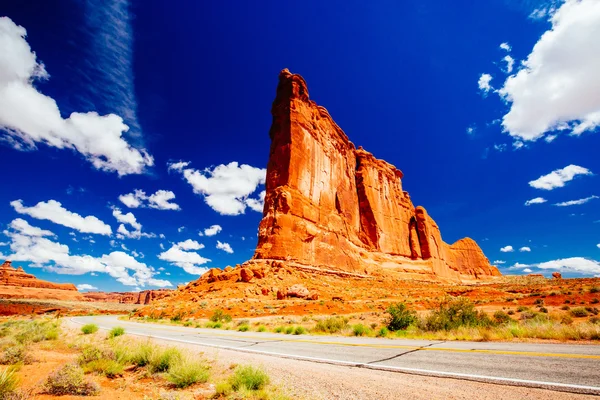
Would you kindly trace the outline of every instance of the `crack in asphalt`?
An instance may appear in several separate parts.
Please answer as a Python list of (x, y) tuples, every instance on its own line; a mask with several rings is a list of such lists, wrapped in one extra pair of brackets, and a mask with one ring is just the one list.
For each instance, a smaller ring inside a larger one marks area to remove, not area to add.
[(402, 353), (386, 358), (373, 361), (364, 364), (368, 365), (376, 363), (388, 361), (411, 353), (417, 352), (426, 348), (436, 345), (445, 343), (447, 341), (442, 341), (440, 342), (434, 342), (428, 345), (424, 346), (422, 346), (413, 350), (406, 351)]

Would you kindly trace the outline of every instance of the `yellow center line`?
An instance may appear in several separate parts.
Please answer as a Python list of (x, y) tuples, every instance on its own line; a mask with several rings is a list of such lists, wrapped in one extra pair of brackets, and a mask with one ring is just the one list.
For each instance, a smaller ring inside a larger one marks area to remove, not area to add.
[[(428, 351), (450, 352), (461, 353), (474, 353), (496, 355), (509, 355), (535, 357), (551, 357), (581, 359), (600, 359), (600, 355), (537, 352), (501, 350), (473, 349), (464, 349), (441, 347), (425, 347), (410, 345), (393, 345), (360, 343), (348, 343), (333, 341), (283, 338), (266, 338), (261, 336), (247, 335), (226, 334), (215, 332), (211, 332), (210, 336), (217, 336), (231, 338), (256, 339), (268, 342), (276, 342), (305, 343), (321, 345), (331, 345), (353, 347), (378, 348), (387, 349), (402, 349)], [(195, 331), (191, 328), (178, 328), (165, 325), (169, 327), (168, 332), (173, 332), (190, 333)], [(125, 322), (138, 325), (140, 323), (135, 323), (124, 321)]]

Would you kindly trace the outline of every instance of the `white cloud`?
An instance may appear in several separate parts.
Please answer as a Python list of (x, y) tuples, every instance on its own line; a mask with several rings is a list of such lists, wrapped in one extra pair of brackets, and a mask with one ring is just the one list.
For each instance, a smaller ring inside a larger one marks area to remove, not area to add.
[(169, 281), (155, 279), (153, 268), (120, 251), (116, 251), (97, 257), (86, 255), (72, 255), (67, 245), (48, 239), (49, 234), (39, 235), (39, 231), (33, 230), (28, 227), (18, 223), (10, 223), (10, 230), (3, 232), (11, 239), (10, 248), (13, 253), (8, 256), (11, 260), (20, 261), (29, 261), (33, 267), (42, 267), (47, 270), (61, 274), (78, 275), (89, 273), (106, 273), (121, 283), (128, 286), (150, 286), (165, 287), (172, 286)]
[(537, 179), (529, 182), (530, 186), (538, 189), (547, 190), (552, 190), (560, 187), (564, 187), (566, 183), (572, 180), (579, 175), (592, 175), (592, 172), (586, 168), (572, 164), (561, 169), (557, 169), (546, 175), (541, 176)]
[(498, 144), (500, 145), (494, 144), (494, 149), (499, 152), (502, 152), (506, 150), (507, 149), (507, 145), (505, 144)]
[(510, 269), (521, 269), (531, 267), (548, 270), (558, 270), (564, 273), (566, 272), (575, 273), (583, 275), (589, 275), (600, 276), (600, 262), (582, 257), (570, 257), (572, 258), (559, 259), (541, 263), (528, 265), (522, 264), (516, 264)]
[(508, 55), (503, 58), (503, 61), (507, 62), (506, 63), (506, 72), (510, 74), (511, 73), (512, 73), (515, 61), (510, 55)]
[(98, 288), (89, 284), (80, 284), (76, 286), (76, 287), (78, 291), (91, 290), (97, 290)]
[[(122, 239), (126, 238), (133, 239), (139, 239), (143, 237), (148, 238), (155, 238), (157, 234), (151, 233), (142, 232), (142, 226), (137, 220), (135, 216), (130, 212), (123, 214), (119, 208), (113, 206), (113, 216), (121, 223), (117, 230), (117, 238)], [(128, 230), (125, 224), (130, 225), (133, 229), (132, 231)]]
[(527, 273), (531, 273), (534, 271), (530, 270), (532, 269), (527, 268), (523, 269), (523, 272)]
[(204, 235), (207, 236), (214, 236), (222, 231), (222, 227), (219, 225), (213, 225), (204, 230)]
[(266, 176), (266, 170), (235, 162), (206, 169), (201, 171), (186, 167), (189, 163), (180, 162), (168, 165), (169, 170), (178, 171), (182, 173), (186, 181), (192, 186), (194, 193), (202, 195), (207, 205), (222, 215), (237, 215), (245, 213), (246, 208), (249, 207), (254, 210), (258, 207), (254, 201), (260, 201), (249, 197), (255, 192), (259, 185), (264, 185)]
[(467, 127), (466, 132), (469, 135), (471, 135), (475, 133), (476, 129), (475, 127), (471, 126), (469, 127)]
[(533, 204), (541, 204), (547, 202), (547, 200), (541, 197), (537, 197), (526, 201), (525, 204), (525, 206), (529, 206)]
[(557, 137), (557, 135), (548, 135), (544, 137), (544, 141), (548, 143), (550, 143), (554, 141)]
[(16, 25), (10, 18), (0, 17), (0, 88), (0, 127), (5, 133), (0, 139), (8, 143), (17, 150), (35, 149), (37, 144), (43, 144), (60, 149), (69, 149), (77, 151), (97, 169), (117, 172), (119, 176), (140, 173), (147, 167), (153, 165), (153, 158), (145, 150), (132, 147), (122, 136), (129, 128), (120, 116), (113, 114), (101, 116), (95, 112), (81, 113), (74, 112), (67, 119), (63, 119), (57, 104), (53, 99), (39, 92), (33, 85), (34, 81), (45, 79), (49, 77), (42, 63), (37, 61), (26, 40), (26, 29)]
[(567, 206), (580, 205), (584, 204), (592, 200), (600, 198), (597, 196), (593, 195), (586, 198), (582, 198), (582, 199), (568, 201), (554, 204), (556, 206), (563, 207)]
[(503, 43), (501, 43), (499, 47), (504, 50), (508, 52), (510, 52), (512, 48), (511, 47), (509, 44), (510, 43), (505, 42)]
[(135, 230), (140, 230), (142, 229), (142, 225), (138, 222), (137, 223), (136, 217), (132, 214), (134, 213), (128, 212), (127, 214), (123, 214), (119, 208), (114, 207), (113, 210), (113, 215), (117, 220), (118, 221), (124, 224), (128, 224), (132, 226)]
[(158, 258), (165, 261), (182, 268), (188, 273), (194, 275), (201, 275), (206, 272), (208, 268), (199, 266), (211, 261), (212, 260), (200, 256), (197, 252), (185, 250), (198, 250), (203, 248), (204, 246), (193, 240), (189, 239), (185, 241), (173, 244), (170, 249), (159, 254)]
[(492, 78), (493, 77), (489, 74), (481, 74), (479, 79), (478, 81), (478, 85), (479, 89), (483, 91), (486, 94), (491, 90), (494, 88), (490, 85)]
[(531, 252), (531, 248), (529, 247), (522, 247), (518, 250), (521, 252)]
[(184, 227), (186, 226), (182, 226), (177, 229), (179, 233), (183, 232), (186, 228)]
[(192, 239), (187, 239), (187, 240), (177, 243), (177, 246), (183, 250), (199, 250), (204, 248), (205, 246)]
[(40, 237), (45, 236), (55, 236), (54, 233), (48, 230), (44, 230), (34, 226), (31, 226), (27, 221), (20, 218), (16, 218), (8, 225), (13, 229), (19, 231), (28, 236), (36, 236)]
[(164, 190), (158, 190), (153, 194), (149, 196), (142, 190), (135, 188), (134, 192), (122, 195), (119, 196), (119, 200), (129, 208), (133, 208), (146, 207), (163, 210), (180, 210), (180, 206), (178, 204), (170, 202), (172, 200), (176, 197), (172, 191)]
[(218, 241), (217, 242), (216, 248), (222, 250), (226, 252), (226, 253), (233, 254), (234, 252), (230, 245), (230, 244)]
[(263, 212), (264, 206), (264, 201), (266, 193), (266, 191), (262, 191), (259, 195), (258, 199), (248, 198), (246, 201), (247, 206), (251, 208), (253, 210), (259, 212)]
[(496, 260), (492, 263), (495, 265), (501, 265), (506, 263), (505, 261), (501, 260)]
[(41, 219), (48, 220), (53, 222), (76, 230), (83, 233), (92, 233), (104, 235), (112, 235), (112, 228), (94, 216), (89, 216), (83, 217), (76, 213), (71, 212), (64, 208), (60, 202), (54, 200), (50, 200), (46, 202), (38, 202), (34, 207), (28, 207), (24, 206), (22, 200), (18, 199), (11, 202), (10, 204), (18, 214), (25, 214), (37, 219)]
[[(503, 129), (512, 136), (527, 141), (536, 140), (557, 129), (568, 129), (575, 135), (594, 130), (600, 123), (600, 64), (600, 18), (600, 3), (596, 0), (566, 0), (551, 16), (552, 28), (542, 35), (516, 74), (509, 76), (498, 93), (510, 106), (510, 110), (503, 118)], [(546, 14), (536, 9), (538, 17)]]
[(514, 250), (515, 249), (511, 246), (510, 245), (503, 247), (499, 250), (502, 252), (513, 252)]
[(596, 247), (600, 248), (600, 243), (596, 245), (598, 246)]
[(168, 163), (168, 170), (171, 171), (171, 170), (180, 172), (190, 164), (190, 162), (186, 162), (180, 161), (181, 162)]
[(518, 140), (515, 140), (512, 144), (514, 149), (517, 150), (522, 148), (523, 146), (524, 148), (524, 143)]

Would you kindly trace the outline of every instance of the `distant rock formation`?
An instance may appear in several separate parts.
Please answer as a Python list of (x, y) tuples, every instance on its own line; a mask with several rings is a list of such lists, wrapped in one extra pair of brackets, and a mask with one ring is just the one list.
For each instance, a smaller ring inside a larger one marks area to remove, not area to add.
[(137, 292), (111, 292), (107, 293), (103, 292), (89, 292), (83, 293), (84, 298), (89, 301), (118, 303), (127, 304), (137, 304), (144, 305), (149, 304), (156, 300), (169, 296), (174, 291), (167, 289), (159, 289), (157, 290), (148, 290)]
[(6, 260), (0, 267), (0, 285), (10, 286), (31, 288), (50, 289), (70, 291), (78, 291), (74, 284), (67, 283), (54, 283), (42, 280), (40, 280), (33, 275), (25, 272), (22, 267), (13, 268), (11, 261)]
[(272, 141), (267, 169), (265, 205), (259, 228), (258, 243), (252, 263), (279, 261), (322, 269), (359, 274), (369, 274), (383, 270), (394, 271), (408, 278), (459, 281), (482, 279), (500, 275), (498, 269), (491, 265), (475, 241), (466, 237), (451, 245), (443, 242), (439, 228), (423, 207), (414, 207), (409, 194), (402, 189), (402, 172), (392, 165), (376, 158), (364, 149), (355, 147), (325, 109), (310, 100), (306, 83), (300, 75), (292, 74), (286, 69), (280, 73), (276, 97), (272, 109), (273, 120), (269, 135)]

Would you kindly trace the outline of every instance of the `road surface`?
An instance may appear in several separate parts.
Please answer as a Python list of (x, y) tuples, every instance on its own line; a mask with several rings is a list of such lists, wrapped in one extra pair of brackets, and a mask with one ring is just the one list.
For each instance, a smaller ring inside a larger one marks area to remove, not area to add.
[(411, 374), (462, 379), (508, 385), (542, 388), (570, 392), (600, 395), (600, 345), (479, 342), (438, 341), (304, 335), (298, 336), (270, 333), (227, 331), (135, 322), (119, 320), (117, 316), (86, 316), (70, 318), (72, 322), (79, 325), (93, 323), (106, 330), (119, 326), (124, 327), (127, 334), (195, 345), (206, 346), (286, 358)]

